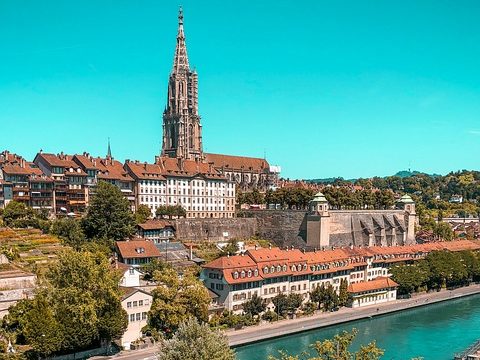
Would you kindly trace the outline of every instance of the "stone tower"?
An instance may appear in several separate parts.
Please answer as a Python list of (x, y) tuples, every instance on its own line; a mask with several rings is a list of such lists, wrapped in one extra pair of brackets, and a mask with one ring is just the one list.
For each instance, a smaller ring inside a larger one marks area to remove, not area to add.
[(198, 76), (195, 70), (191, 71), (189, 66), (184, 32), (183, 25), (183, 11), (180, 7), (178, 18), (178, 30), (176, 47), (172, 71), (169, 78), (167, 104), (163, 116), (163, 133), (162, 156), (174, 157), (185, 159), (203, 159), (202, 136), (202, 127), (200, 123), (200, 117), (198, 113)]
[(397, 208), (403, 209), (405, 212), (405, 221), (407, 224), (407, 230), (405, 236), (406, 237), (404, 243), (405, 245), (416, 244), (415, 233), (415, 226), (417, 225), (418, 219), (416, 215), (415, 207), (415, 203), (409, 195), (406, 194), (400, 198), (397, 203)]
[(309, 204), (309, 212), (307, 215), (307, 245), (310, 247), (314, 247), (318, 248), (323, 247), (328, 247), (330, 244), (330, 218), (328, 201), (323, 194), (321, 192), (317, 193)]

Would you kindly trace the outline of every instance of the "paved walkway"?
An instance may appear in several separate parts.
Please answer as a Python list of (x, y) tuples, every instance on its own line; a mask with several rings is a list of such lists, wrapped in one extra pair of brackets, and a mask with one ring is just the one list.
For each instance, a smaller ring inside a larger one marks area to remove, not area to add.
[(230, 330), (226, 332), (231, 346), (236, 346), (291, 334), (313, 329), (381, 315), (426, 305), (451, 299), (480, 293), (480, 285), (470, 285), (472, 286), (460, 288), (455, 290), (445, 290), (438, 292), (428, 293), (414, 296), (410, 299), (398, 300), (391, 302), (352, 309), (353, 308), (341, 308), (338, 312), (324, 313), (319, 313), (312, 316), (263, 324), (251, 327), (247, 327), (241, 330)]
[[(457, 289), (452, 291), (446, 291), (417, 295), (410, 299), (402, 300), (359, 308), (342, 308), (338, 312), (328, 313), (320, 313), (312, 316), (290, 320), (284, 320), (273, 323), (269, 323), (245, 328), (241, 330), (230, 330), (226, 332), (230, 345), (235, 346), (246, 344), (258, 341), (300, 332), (312, 329), (324, 327), (356, 320), (371, 317), (417, 307), (461, 297), (480, 293), (480, 285), (470, 285), (472, 286)], [(116, 355), (109, 357), (95, 357), (95, 359), (138, 360), (156, 360), (155, 356), (156, 348), (148, 348), (150, 349), (131, 351), (123, 351)]]

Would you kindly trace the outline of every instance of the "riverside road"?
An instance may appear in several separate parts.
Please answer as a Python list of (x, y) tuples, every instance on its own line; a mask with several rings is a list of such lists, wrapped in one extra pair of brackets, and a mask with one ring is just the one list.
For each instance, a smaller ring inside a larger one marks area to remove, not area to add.
[[(448, 300), (476, 294), (480, 293), (480, 285), (470, 285), (472, 286), (451, 290), (444, 290), (440, 292), (428, 293), (414, 296), (410, 299), (397, 300), (393, 302), (352, 309), (350, 308), (343, 308), (336, 312), (328, 313), (320, 313), (312, 316), (263, 324), (242, 329), (243, 330), (230, 330), (226, 332), (230, 346), (237, 346), (314, 329), (377, 316)], [(156, 347), (148, 349), (133, 351), (124, 351), (116, 355), (109, 357), (96, 357), (96, 359), (139, 360), (155, 360)]]

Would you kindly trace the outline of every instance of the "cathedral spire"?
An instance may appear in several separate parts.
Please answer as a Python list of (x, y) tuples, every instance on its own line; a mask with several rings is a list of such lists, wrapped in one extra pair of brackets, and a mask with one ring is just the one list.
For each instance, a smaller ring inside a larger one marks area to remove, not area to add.
[(107, 154), (107, 158), (112, 158), (111, 149), (110, 142), (110, 138), (108, 138), (108, 147)]
[(173, 68), (172, 72), (177, 73), (183, 71), (188, 71), (189, 69), (188, 59), (185, 38), (183, 24), (183, 10), (181, 6), (179, 9), (178, 24), (177, 43), (175, 52)]

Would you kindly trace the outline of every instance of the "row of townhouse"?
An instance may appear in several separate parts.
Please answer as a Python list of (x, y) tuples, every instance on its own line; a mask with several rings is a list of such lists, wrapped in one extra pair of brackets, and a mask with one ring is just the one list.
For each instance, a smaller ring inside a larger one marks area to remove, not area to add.
[(98, 181), (105, 181), (116, 185), (128, 200), (133, 211), (140, 205), (147, 205), (154, 216), (159, 206), (180, 205), (185, 208), (188, 218), (233, 218), (235, 214), (235, 183), (230, 181), (210, 164), (197, 160), (187, 160), (162, 157), (157, 157), (154, 164), (143, 163), (127, 160), (124, 164), (112, 158), (110, 153), (105, 158), (94, 157), (87, 153), (73, 155), (44, 153), (40, 151), (35, 157), (33, 162), (28, 162), (20, 156), (5, 151), (0, 154), (0, 207), (4, 207), (11, 200), (19, 201), (38, 209), (42, 208), (54, 213), (71, 213), (76, 214), (85, 212)]
[(255, 294), (266, 300), (269, 308), (273, 308), (270, 299), (281, 293), (285, 294), (296, 293), (302, 295), (306, 302), (309, 297), (309, 293), (317, 287), (329, 283), (338, 293), (342, 279), (347, 281), (352, 299), (351, 306), (353, 307), (375, 304), (396, 299), (396, 284), (390, 279), (389, 268), (394, 264), (400, 262), (410, 262), (424, 257), (431, 251), (444, 249), (452, 251), (471, 250), (480, 250), (480, 245), (466, 240), (459, 241), (387, 247), (342, 248), (322, 251), (311, 251), (307, 252), (296, 249), (264, 248), (247, 251), (240, 255), (222, 257), (204, 265), (201, 277), (206, 287), (218, 295), (216, 302), (227, 310), (241, 312), (243, 303)]

